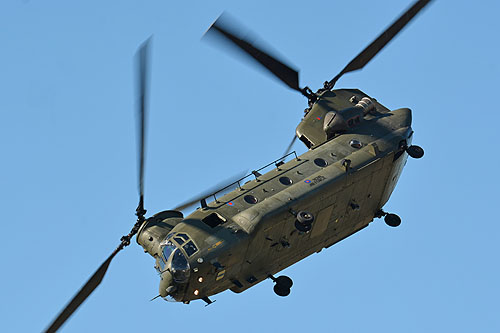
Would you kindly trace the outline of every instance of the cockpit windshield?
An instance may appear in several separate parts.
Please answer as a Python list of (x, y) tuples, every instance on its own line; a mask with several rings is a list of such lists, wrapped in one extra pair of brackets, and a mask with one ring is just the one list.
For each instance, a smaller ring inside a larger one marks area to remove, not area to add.
[(165, 246), (164, 246), (162, 251), (165, 262), (168, 262), (170, 256), (176, 249), (172, 242), (168, 241)]
[[(182, 284), (188, 282), (190, 274), (190, 266), (186, 256), (180, 247), (183, 243), (185, 249), (190, 257), (197, 249), (196, 247), (186, 234), (169, 234), (161, 245), (161, 251), (162, 255), (159, 259), (159, 265), (162, 273), (166, 268), (172, 275), (174, 282)], [(184, 244), (188, 239), (190, 241), (186, 244)]]
[(189, 277), (190, 273), (190, 267), (188, 262), (185, 256), (180, 249), (176, 249), (172, 256), (171, 267), (171, 271), (173, 275), (174, 281), (182, 283), (187, 281)]

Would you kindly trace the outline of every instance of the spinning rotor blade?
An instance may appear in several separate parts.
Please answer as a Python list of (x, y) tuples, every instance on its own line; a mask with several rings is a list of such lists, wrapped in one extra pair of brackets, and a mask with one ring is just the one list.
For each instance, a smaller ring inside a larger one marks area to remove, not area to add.
[(114, 257), (123, 247), (119, 246), (101, 265), (93, 275), (73, 298), (60, 313), (57, 317), (46, 330), (47, 333), (56, 332), (87, 298), (99, 285), (102, 281), (111, 261)]
[(138, 150), (139, 148), (139, 173), (138, 177), (139, 193), (140, 198), (139, 201), (139, 205), (137, 209), (138, 212), (144, 210), (144, 166), (145, 144), (145, 133), (146, 109), (148, 86), (147, 87), (148, 79), (148, 65), (150, 38), (148, 38), (139, 48), (136, 54), (137, 86), (137, 95), (139, 100), (138, 102), (137, 115), (139, 120)]
[(299, 86), (298, 71), (285, 64), (285, 63), (272, 56), (268, 53), (259, 48), (250, 41), (244, 38), (238, 37), (236, 36), (241, 29), (237, 28), (235, 24), (230, 24), (221, 15), (212, 25), (208, 30), (205, 35), (211, 32), (216, 32), (239, 47), (239, 48), (254, 59), (280, 80), (292, 89), (302, 93), (307, 97), (304, 92)]
[(245, 176), (247, 172), (245, 171), (231, 177), (219, 183), (207, 190), (200, 194), (196, 197), (189, 200), (173, 209), (177, 211), (181, 211), (196, 203), (201, 201), (203, 199), (207, 198), (224, 190), (229, 188), (233, 184), (240, 180)]
[(297, 137), (296, 133), (293, 138), (285, 151), (283, 155), (285, 157), (291, 150), (291, 149), (297, 138)]
[(128, 235), (122, 236), (120, 244), (112, 253), (101, 265), (80, 290), (66, 306), (48, 328), (45, 332), (56, 332), (87, 298), (101, 283), (108, 268), (112, 260), (118, 252), (130, 244), (130, 240), (138, 231), (141, 225), (145, 221), (144, 215), (146, 212), (144, 208), (144, 187), (143, 183), (144, 173), (145, 125), (146, 115), (146, 103), (148, 72), (148, 52), (150, 39), (147, 39), (140, 47), (136, 54), (137, 68), (138, 73), (137, 82), (139, 104), (137, 109), (139, 120), (139, 174), (138, 178), (139, 190), (139, 204), (136, 210), (137, 221)]
[(388, 28), (381, 34), (357, 56), (338, 74), (329, 82), (327, 88), (331, 90), (339, 78), (346, 73), (361, 69), (386, 45), (405, 27), (414, 16), (419, 13), (421, 9), (425, 7), (431, 0), (418, 0)]

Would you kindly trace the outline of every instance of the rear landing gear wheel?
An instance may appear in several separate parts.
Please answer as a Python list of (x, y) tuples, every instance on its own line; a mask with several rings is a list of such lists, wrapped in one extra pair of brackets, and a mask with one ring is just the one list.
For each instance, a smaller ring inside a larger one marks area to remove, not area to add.
[(392, 227), (396, 227), (400, 225), (401, 223), (401, 219), (398, 215), (394, 214), (389, 214), (389, 213), (385, 215), (384, 220), (387, 225)]
[(287, 276), (278, 276), (280, 277), (276, 278), (274, 282), (277, 284), (275, 285), (279, 285), (281, 286), (289, 289), (290, 288), (293, 286), (293, 282), (292, 279)]
[(416, 145), (410, 145), (406, 150), (410, 157), (417, 159), (421, 158), (424, 154), (424, 150), (420, 147)]
[(291, 291), (291, 288), (293, 284), (293, 281), (287, 276), (280, 276), (276, 278), (270, 275), (269, 277), (272, 279), (275, 284), (274, 288), (273, 289), (275, 293), (279, 296), (284, 297), (289, 295)]
[(374, 217), (379, 218), (384, 217), (384, 220), (387, 225), (392, 227), (396, 227), (400, 225), (401, 223), (401, 219), (398, 215), (386, 212), (381, 209), (375, 213)]
[(291, 289), (290, 288), (286, 288), (281, 286), (277, 284), (276, 284), (273, 289), (275, 293), (279, 296), (284, 297), (289, 295), (291, 291)]

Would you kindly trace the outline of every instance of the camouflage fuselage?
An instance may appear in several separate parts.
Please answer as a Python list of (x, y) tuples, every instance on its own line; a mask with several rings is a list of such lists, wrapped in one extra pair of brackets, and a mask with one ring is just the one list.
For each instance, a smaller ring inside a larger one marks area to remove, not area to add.
[[(244, 184), (239, 188), (196, 210), (185, 218), (173, 212), (162, 217), (164, 222), (145, 224), (138, 235), (138, 242), (152, 255), (158, 259), (161, 253), (159, 244), (167, 234), (186, 233), (196, 245), (197, 251), (188, 258), (191, 269), (190, 280), (174, 298), (179, 301), (187, 301), (213, 295), (228, 289), (240, 292), (310, 255), (330, 246), (367, 226), (390, 197), (407, 159), (407, 154), (403, 149), (410, 144), (412, 134), (410, 109), (390, 111), (374, 100), (376, 111), (367, 115), (357, 124), (344, 133), (328, 140), (322, 128), (324, 115), (331, 110), (341, 110), (353, 106), (351, 96), (359, 100), (366, 95), (358, 90), (335, 90), (324, 93), (307, 114), (297, 128), (297, 135), (306, 137), (310, 150), (297, 158), (292, 159)], [(307, 211), (313, 214), (315, 219), (309, 232), (301, 232), (295, 227), (296, 215), (300, 211)], [(152, 230), (156, 228), (158, 232), (148, 232), (148, 228)], [(354, 144), (352, 140), (358, 141), (362, 146)]]

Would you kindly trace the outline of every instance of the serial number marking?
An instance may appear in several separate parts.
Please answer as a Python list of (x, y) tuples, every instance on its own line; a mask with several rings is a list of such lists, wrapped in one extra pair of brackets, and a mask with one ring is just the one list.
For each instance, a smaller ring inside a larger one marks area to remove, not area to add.
[(305, 183), (311, 185), (309, 186), (313, 186), (321, 182), (327, 178), (325, 177), (320, 175), (312, 179), (308, 179), (304, 180)]

